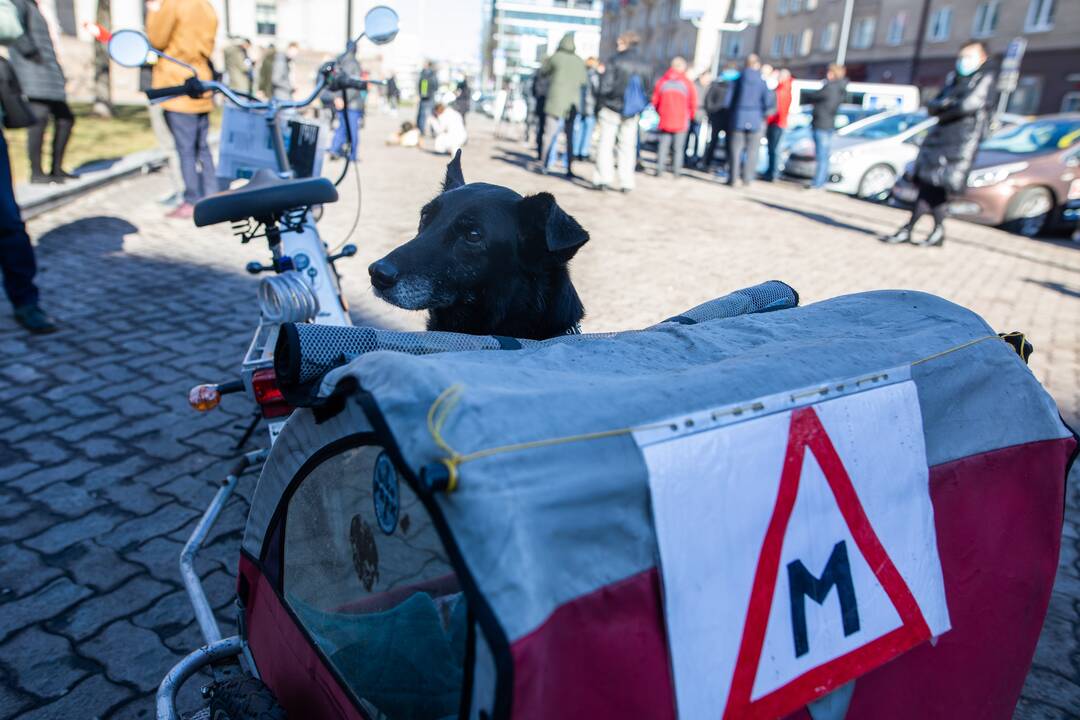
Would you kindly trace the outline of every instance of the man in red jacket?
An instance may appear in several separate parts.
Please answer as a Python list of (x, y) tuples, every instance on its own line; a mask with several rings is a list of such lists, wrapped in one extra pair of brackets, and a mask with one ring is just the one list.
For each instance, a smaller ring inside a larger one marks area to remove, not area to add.
[(662, 175), (673, 144), (674, 148), (673, 173), (676, 178), (681, 176), (684, 163), (688, 129), (697, 107), (697, 93), (694, 85), (686, 75), (686, 61), (681, 57), (674, 57), (669, 69), (656, 84), (653, 92), (652, 103), (659, 116), (659, 128), (660, 134), (657, 165), (657, 176)]
[(792, 97), (792, 76), (788, 69), (784, 68), (773, 72), (776, 79), (775, 93), (776, 103), (776, 111), (766, 119), (766, 138), (768, 146), (768, 166), (765, 179), (771, 181), (775, 180), (780, 171), (779, 162), (780, 147), (783, 135), (788, 125), (788, 118)]

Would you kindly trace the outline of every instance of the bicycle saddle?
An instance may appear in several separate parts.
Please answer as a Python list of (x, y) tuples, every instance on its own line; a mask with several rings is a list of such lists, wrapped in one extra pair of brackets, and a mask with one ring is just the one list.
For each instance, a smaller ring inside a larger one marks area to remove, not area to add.
[(338, 198), (338, 193), (332, 182), (325, 178), (308, 178), (282, 179), (273, 170), (261, 169), (256, 172), (248, 183), (240, 187), (207, 196), (194, 205), (194, 224), (201, 227), (227, 221), (236, 222), (250, 217), (263, 218), (288, 210), (318, 204), (335, 202)]

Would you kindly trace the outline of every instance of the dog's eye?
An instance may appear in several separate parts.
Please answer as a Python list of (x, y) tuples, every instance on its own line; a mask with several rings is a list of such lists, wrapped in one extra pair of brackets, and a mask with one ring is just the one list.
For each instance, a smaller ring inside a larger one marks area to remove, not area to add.
[(477, 244), (481, 242), (482, 236), (480, 230), (476, 228), (470, 228), (466, 230), (464, 237), (466, 241), (470, 243)]

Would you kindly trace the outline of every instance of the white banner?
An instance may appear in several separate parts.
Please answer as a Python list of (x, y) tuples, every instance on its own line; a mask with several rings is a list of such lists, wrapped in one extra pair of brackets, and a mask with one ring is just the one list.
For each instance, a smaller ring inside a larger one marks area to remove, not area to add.
[(937, 547), (919, 403), (914, 383), (907, 380), (855, 392), (860, 382), (841, 383), (826, 396), (837, 399), (799, 406), (798, 393), (747, 404), (749, 410), (713, 412), (711, 418), (751, 415), (755, 418), (708, 428), (709, 422), (673, 420), (680, 431), (667, 439), (655, 433), (637, 436), (648, 466), (663, 583), (668, 639), (680, 718), (777, 718), (797, 709), (950, 627)]

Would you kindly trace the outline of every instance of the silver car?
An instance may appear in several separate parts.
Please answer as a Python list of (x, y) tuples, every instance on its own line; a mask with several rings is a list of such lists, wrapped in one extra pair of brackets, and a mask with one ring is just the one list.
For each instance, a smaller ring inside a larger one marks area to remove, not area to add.
[[(881, 199), (886, 197), (907, 164), (916, 158), (921, 141), (937, 120), (927, 116), (925, 112), (908, 112), (892, 111), (873, 116), (850, 124), (838, 130), (832, 141), (827, 189), (869, 199)], [(813, 178), (817, 163), (813, 141), (809, 137), (793, 148), (785, 168), (785, 174), (789, 177), (808, 180)]]

